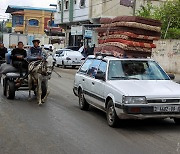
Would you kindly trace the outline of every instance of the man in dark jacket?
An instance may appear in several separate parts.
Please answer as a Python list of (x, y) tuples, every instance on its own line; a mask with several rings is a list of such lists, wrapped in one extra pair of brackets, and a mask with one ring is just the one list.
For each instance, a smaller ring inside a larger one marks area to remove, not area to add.
[(19, 70), (21, 78), (22, 76), (22, 70), (23, 68), (27, 70), (28, 68), (28, 63), (23, 59), (27, 57), (26, 49), (25, 51), (23, 48), (23, 42), (18, 42), (18, 48), (13, 49), (11, 53), (12, 65)]
[(0, 43), (0, 60), (4, 60), (5, 59), (5, 55), (7, 52), (7, 48), (5, 48), (3, 43)]
[(39, 46), (40, 41), (38, 40), (34, 40), (32, 41), (33, 43), (33, 47), (30, 48), (28, 52), (28, 60), (29, 62), (33, 61), (40, 60), (43, 58), (42, 50)]

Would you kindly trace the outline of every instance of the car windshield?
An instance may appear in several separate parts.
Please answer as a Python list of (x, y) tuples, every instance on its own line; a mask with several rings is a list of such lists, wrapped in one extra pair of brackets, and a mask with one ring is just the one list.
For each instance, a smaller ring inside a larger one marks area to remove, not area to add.
[(60, 54), (64, 51), (71, 51), (67, 49), (60, 49), (62, 50), (58, 50), (57, 49), (56, 54)]
[(149, 61), (137, 60), (111, 60), (109, 63), (108, 75), (108, 79), (111, 80), (170, 80), (168, 76), (167, 75), (158, 64), (154, 61), (148, 60)]

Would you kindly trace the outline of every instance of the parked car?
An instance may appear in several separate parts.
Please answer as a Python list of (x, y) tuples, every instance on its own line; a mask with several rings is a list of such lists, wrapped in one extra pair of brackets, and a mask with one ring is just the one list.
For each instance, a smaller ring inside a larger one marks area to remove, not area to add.
[(106, 112), (108, 125), (113, 127), (116, 126), (120, 119), (135, 119), (158, 118), (162, 119), (167, 118), (173, 118), (176, 124), (180, 124), (180, 84), (174, 82), (170, 79), (174, 79), (174, 75), (167, 75), (163, 69), (152, 59), (120, 59), (113, 57), (108, 56), (104, 57), (101, 56), (99, 57), (92, 56), (87, 58), (83, 65), (79, 69), (75, 76), (74, 86), (73, 90), (75, 95), (79, 97), (79, 105), (80, 109), (84, 110), (88, 110), (90, 104), (91, 105), (105, 112)]
[(79, 47), (77, 46), (69, 46), (67, 47), (66, 48), (66, 49), (70, 49), (76, 51), (80, 50), (79, 49)]
[(54, 56), (54, 57), (56, 61), (56, 65), (59, 66), (63, 66), (61, 67), (66, 68), (66, 66), (72, 66), (74, 68), (77, 66), (79, 66), (84, 62), (85, 58), (80, 52), (71, 50), (69, 49), (63, 49), (56, 51), (56, 52)]

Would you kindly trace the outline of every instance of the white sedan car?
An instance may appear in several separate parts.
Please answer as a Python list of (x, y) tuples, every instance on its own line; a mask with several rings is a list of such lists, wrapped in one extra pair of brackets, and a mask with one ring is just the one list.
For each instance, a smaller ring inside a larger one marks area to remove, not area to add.
[(80, 52), (71, 50), (69, 49), (62, 49), (58, 51), (57, 50), (54, 56), (54, 58), (56, 61), (56, 65), (59, 66), (63, 66), (61, 67), (66, 68), (66, 66), (72, 66), (74, 68), (77, 66), (79, 66), (84, 62), (85, 58)]
[(167, 75), (164, 71), (154, 60), (148, 59), (120, 59), (112, 57), (106, 57), (95, 57), (87, 58), (85, 62), (78, 71), (75, 76), (74, 87), (74, 91), (75, 95), (79, 97), (79, 105), (82, 110), (87, 110), (90, 104), (95, 107), (106, 112), (107, 117), (107, 121), (110, 126), (115, 126), (119, 120), (117, 119), (135, 119), (158, 118), (162, 119), (167, 118), (173, 118), (176, 124), (180, 124), (180, 84), (173, 82), (174, 75)]

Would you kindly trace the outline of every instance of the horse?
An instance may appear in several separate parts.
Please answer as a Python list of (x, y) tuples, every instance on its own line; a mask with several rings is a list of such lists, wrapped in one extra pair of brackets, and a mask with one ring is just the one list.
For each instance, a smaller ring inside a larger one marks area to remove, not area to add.
[[(37, 97), (38, 105), (40, 105), (46, 101), (47, 97), (48, 96), (50, 92), (48, 90), (48, 80), (50, 80), (52, 72), (54, 67), (53, 62), (54, 62), (53, 57), (51, 53), (47, 53), (46, 58), (44, 58), (41, 60), (30, 62), (28, 66), (28, 71), (29, 71), (28, 75), (28, 79), (29, 95), (29, 99), (31, 99), (31, 90), (34, 90), (35, 94)], [(36, 87), (33, 89), (31, 88)]]

